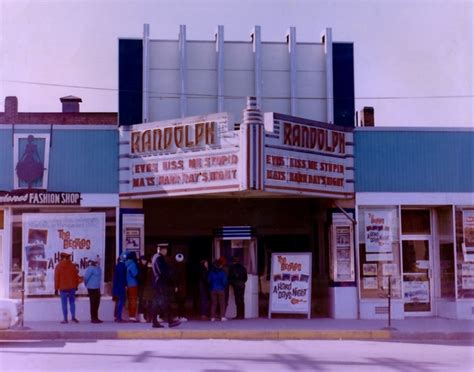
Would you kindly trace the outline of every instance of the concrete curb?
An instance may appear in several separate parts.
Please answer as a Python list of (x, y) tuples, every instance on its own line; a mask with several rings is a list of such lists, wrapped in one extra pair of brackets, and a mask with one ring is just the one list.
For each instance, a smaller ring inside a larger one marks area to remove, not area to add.
[(0, 331), (0, 340), (4, 341), (15, 340), (113, 340), (168, 339), (224, 339), (247, 340), (362, 340), (387, 341), (392, 340), (441, 341), (451, 340), (474, 341), (474, 332), (407, 332), (380, 330), (187, 330), (162, 329), (158, 330), (132, 330), (110, 331), (45, 331), (23, 330), (12, 330)]

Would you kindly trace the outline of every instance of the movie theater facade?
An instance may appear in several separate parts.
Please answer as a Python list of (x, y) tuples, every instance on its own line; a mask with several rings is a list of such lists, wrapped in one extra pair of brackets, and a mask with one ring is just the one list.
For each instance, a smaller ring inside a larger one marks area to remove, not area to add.
[[(178, 252), (184, 255), (187, 267), (195, 267), (202, 259), (213, 260), (223, 256), (229, 264), (233, 256), (238, 255), (246, 267), (249, 275), (245, 293), (246, 317), (267, 316), (274, 301), (286, 297), (288, 303), (278, 311), (340, 317), (357, 317), (357, 301), (353, 250), (354, 192), (353, 147), (354, 105), (352, 44), (332, 42), (331, 29), (325, 30), (317, 43), (297, 43), (295, 29), (290, 27), (285, 42), (261, 42), (260, 27), (255, 27), (248, 42), (229, 42), (224, 40), (224, 28), (219, 26), (213, 41), (190, 41), (186, 39), (186, 28), (181, 26), (178, 40), (149, 40), (149, 26), (145, 26), (143, 40), (119, 40), (120, 195), (121, 215), (134, 220), (135, 226), (122, 223), (122, 248), (143, 245), (142, 252), (155, 253), (157, 243), (169, 242), (172, 259)], [(306, 271), (272, 276), (271, 256), (284, 254), (288, 263), (302, 259)], [(339, 256), (329, 253), (333, 221), (340, 227)], [(188, 278), (188, 299), (198, 290)], [(285, 287), (295, 289), (294, 295), (276, 289)], [(231, 295), (228, 316), (234, 316)], [(142, 235), (145, 243), (132, 237)], [(139, 96), (129, 92), (142, 91)]]

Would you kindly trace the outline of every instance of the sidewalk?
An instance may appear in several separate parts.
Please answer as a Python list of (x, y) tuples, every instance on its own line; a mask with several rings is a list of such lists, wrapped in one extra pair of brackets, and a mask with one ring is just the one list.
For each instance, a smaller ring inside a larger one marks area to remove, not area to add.
[(123, 323), (105, 322), (101, 324), (93, 324), (85, 320), (78, 324), (61, 324), (57, 322), (33, 322), (25, 323), (26, 330), (14, 329), (0, 331), (0, 340), (36, 340), (81, 339), (86, 340), (109, 339), (233, 339), (266, 340), (301, 339), (312, 339), (373, 340), (413, 340), (422, 341), (453, 340), (474, 341), (474, 321), (468, 320), (451, 320), (440, 318), (418, 318), (392, 321), (392, 326), (397, 330), (388, 330), (382, 329), (387, 325), (387, 321), (377, 320), (338, 320), (325, 318), (309, 319), (261, 319), (231, 320), (226, 322), (188, 321), (175, 328), (167, 328), (153, 329), (149, 323)]

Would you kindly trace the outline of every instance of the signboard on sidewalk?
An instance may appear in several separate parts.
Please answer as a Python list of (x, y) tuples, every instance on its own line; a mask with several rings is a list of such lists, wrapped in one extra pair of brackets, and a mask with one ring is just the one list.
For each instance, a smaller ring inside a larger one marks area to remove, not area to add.
[[(54, 270), (60, 259), (60, 253), (66, 249), (73, 251), (72, 259), (73, 263), (78, 265), (79, 275), (83, 276), (89, 260), (98, 258), (100, 262), (104, 262), (105, 238), (105, 213), (43, 213), (30, 214), (24, 213), (22, 217), (23, 237), (23, 267), (26, 274), (25, 294), (34, 295), (54, 295)], [(88, 294), (86, 289), (82, 283), (78, 289), (78, 294)]]
[(271, 268), (270, 302), (269, 307), (269, 319), (272, 313), (305, 314), (310, 318), (311, 314), (311, 291), (312, 273), (311, 269), (312, 257), (312, 253), (272, 253)]

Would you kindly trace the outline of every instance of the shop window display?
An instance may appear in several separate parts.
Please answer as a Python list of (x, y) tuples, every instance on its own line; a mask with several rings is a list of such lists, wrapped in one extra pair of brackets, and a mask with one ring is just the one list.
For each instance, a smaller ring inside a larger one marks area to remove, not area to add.
[(359, 230), (359, 257), (360, 293), (362, 299), (378, 299), (386, 297), (388, 293), (389, 279), (391, 284), (392, 298), (401, 298), (400, 277), (400, 247), (398, 207), (360, 207), (358, 212)]
[(457, 290), (458, 298), (463, 299), (470, 299), (474, 298), (474, 208), (469, 208), (457, 207), (455, 215), (456, 231), (456, 243), (457, 265)]

